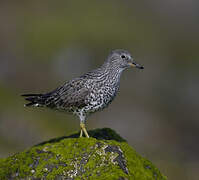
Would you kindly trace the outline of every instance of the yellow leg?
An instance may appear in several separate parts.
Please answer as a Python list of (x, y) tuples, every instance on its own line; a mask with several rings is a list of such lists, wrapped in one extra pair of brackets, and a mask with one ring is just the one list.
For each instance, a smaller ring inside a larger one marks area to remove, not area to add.
[(89, 138), (89, 136), (85, 127), (85, 124), (84, 123), (80, 123), (81, 132), (80, 133), (80, 137), (82, 137), (82, 131), (83, 131), (86, 137)]
[(80, 137), (82, 137), (83, 133), (82, 128), (80, 132)]

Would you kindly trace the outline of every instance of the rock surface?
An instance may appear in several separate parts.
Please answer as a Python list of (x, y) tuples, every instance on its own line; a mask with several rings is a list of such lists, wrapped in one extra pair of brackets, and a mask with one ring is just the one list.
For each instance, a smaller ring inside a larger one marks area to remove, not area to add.
[(99, 129), (89, 131), (89, 135), (93, 138), (78, 138), (78, 134), (58, 138), (45, 142), (39, 144), (23, 152), (16, 154), (5, 159), (0, 159), (0, 179), (53, 179), (60, 180), (64, 179), (68, 180), (77, 179), (98, 179), (102, 180), (111, 179), (123, 180), (127, 179), (140, 180), (166, 180), (166, 177), (162, 175), (158, 169), (149, 161), (143, 158), (132, 149), (123, 138), (122, 138), (112, 130), (107, 128)]

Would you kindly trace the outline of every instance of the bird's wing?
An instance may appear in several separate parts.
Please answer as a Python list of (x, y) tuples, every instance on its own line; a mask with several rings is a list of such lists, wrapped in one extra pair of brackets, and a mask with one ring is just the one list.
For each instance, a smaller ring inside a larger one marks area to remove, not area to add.
[(88, 88), (85, 87), (86, 80), (79, 78), (70, 81), (54, 91), (53, 92), (46, 102), (46, 106), (51, 107), (59, 108), (63, 109), (76, 107), (74, 108), (81, 108), (85, 106), (86, 106), (86, 98), (90, 92), (89, 92)]

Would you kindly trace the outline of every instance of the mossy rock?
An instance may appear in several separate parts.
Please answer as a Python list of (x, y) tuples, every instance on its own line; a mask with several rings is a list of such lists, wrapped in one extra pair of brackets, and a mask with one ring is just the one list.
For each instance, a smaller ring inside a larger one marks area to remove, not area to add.
[(23, 152), (16, 154), (5, 159), (0, 159), (0, 179), (52, 179), (60, 180), (65, 179), (69, 180), (76, 179), (84, 179), (105, 180), (109, 179), (118, 180), (128, 179), (137, 180), (164, 180), (166, 179), (152, 163), (139, 155), (127, 143), (127, 142), (118, 135), (111, 129), (104, 128), (90, 131), (89, 132), (92, 138), (78, 138), (78, 134), (70, 135), (72, 136), (58, 138), (50, 140), (51, 141), (41, 143)]

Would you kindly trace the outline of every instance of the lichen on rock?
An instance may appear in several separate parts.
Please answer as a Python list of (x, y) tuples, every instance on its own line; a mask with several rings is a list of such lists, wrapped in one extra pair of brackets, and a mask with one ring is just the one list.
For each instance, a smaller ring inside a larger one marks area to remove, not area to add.
[(143, 158), (134, 151), (127, 143), (127, 142), (112, 130), (107, 128), (88, 131), (92, 138), (78, 138), (78, 134), (70, 135), (72, 136), (58, 138), (45, 142), (39, 144), (23, 152), (16, 154), (5, 159), (0, 159), (0, 179), (54, 179), (59, 180), (66, 179), (70, 180), (75, 179), (105, 179), (113, 179), (122, 180), (126, 179), (141, 180), (164, 180), (166, 179), (154, 165), (149, 161)]

